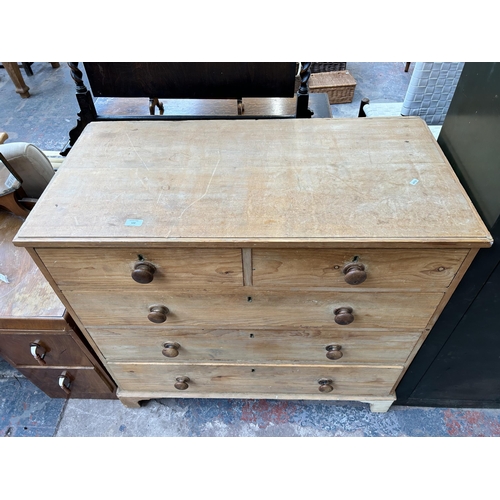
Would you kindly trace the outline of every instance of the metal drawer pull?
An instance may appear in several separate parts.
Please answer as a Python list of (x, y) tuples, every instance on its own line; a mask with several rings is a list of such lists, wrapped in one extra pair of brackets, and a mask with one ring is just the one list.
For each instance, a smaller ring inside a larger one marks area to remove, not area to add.
[(354, 321), (353, 310), (351, 307), (342, 307), (335, 309), (334, 313), (335, 317), (334, 319), (337, 324), (342, 325), (346, 325), (350, 324)]
[(343, 269), (344, 278), (345, 282), (351, 285), (357, 285), (363, 283), (367, 278), (367, 274), (365, 270), (365, 266), (360, 263), (353, 263), (346, 265)]
[(337, 360), (341, 358), (342, 358), (343, 354), (341, 350), (343, 346), (336, 344), (331, 344), (325, 347), (327, 352), (326, 357), (331, 360)]
[(63, 371), (59, 377), (59, 387), (68, 395), (72, 394), (71, 393), (70, 387), (71, 385), (71, 381), (67, 373), (67, 371)]
[(139, 261), (134, 265), (134, 269), (131, 274), (131, 278), (138, 283), (145, 284), (149, 283), (153, 281), (155, 270), (156, 272), (156, 267), (152, 264), (148, 262), (143, 261)]
[(189, 388), (188, 382), (190, 382), (190, 378), (185, 376), (181, 376), (176, 378), (176, 382), (174, 385), (175, 388), (179, 390), (185, 390)]
[(319, 379), (318, 382), (320, 386), (319, 387), (319, 391), (323, 393), (328, 393), (332, 391), (333, 389), (333, 381), (330, 379)]
[(162, 323), (166, 321), (169, 310), (168, 308), (162, 305), (154, 305), (149, 308), (149, 311), (148, 318), (151, 322), (158, 323)]
[(164, 350), (163, 348), (162, 353), (165, 357), (169, 357), (172, 358), (178, 356), (179, 352), (180, 345), (178, 343), (174, 342), (167, 342), (163, 344)]
[(46, 365), (46, 361), (44, 359), (46, 352), (46, 351), (40, 344), (38, 339), (30, 344), (30, 348), (31, 354), (35, 359), (38, 363), (38, 364), (42, 366)]

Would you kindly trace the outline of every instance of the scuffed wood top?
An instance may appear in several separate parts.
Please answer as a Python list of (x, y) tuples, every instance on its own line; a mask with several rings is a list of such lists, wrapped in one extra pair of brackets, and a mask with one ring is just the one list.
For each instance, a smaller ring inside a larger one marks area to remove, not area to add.
[[(385, 246), (395, 244), (430, 245), (490, 246), (492, 239), (425, 123), (418, 117), (395, 118), (228, 121), (144, 122), (136, 121), (91, 123), (84, 131), (17, 236), (16, 244), (27, 246), (133, 244), (262, 245), (297, 244), (310, 246), (357, 245)], [(126, 226), (130, 219), (143, 221), (140, 226)]]
[(0, 328), (8, 326), (9, 319), (52, 318), (62, 318), (65, 312), (65, 308), (26, 250), (22, 248), (16, 248), (12, 243), (12, 239), (21, 226), (23, 219), (4, 211), (0, 211)]

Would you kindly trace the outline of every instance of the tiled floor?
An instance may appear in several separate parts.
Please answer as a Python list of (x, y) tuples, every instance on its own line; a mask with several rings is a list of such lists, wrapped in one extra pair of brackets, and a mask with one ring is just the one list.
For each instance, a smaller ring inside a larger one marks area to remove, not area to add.
[[(296, 401), (181, 399), (150, 401), (139, 409), (128, 409), (118, 401), (50, 399), (9, 365), (0, 361), (0, 436), (91, 436), (95, 437), (132, 436), (263, 436), (290, 437), (375, 436), (500, 436), (500, 409), (463, 409), (423, 408), (394, 406), (385, 414), (371, 414), (367, 405), (359, 403)], [(54, 69), (47, 63), (34, 63), (34, 76), (25, 78), (31, 94), (30, 99), (22, 99), (15, 93), (13, 85), (4, 70), (0, 68), (0, 130), (8, 132), (10, 141), (32, 142), (44, 150), (61, 150), (67, 142), (69, 130), (75, 125), (78, 108), (68, 67), (63, 62), (60, 68)], [(350, 63), (346, 66), (357, 82), (353, 103), (332, 106), (333, 117), (357, 117), (360, 99), (367, 96), (374, 101), (402, 102), (411, 73), (403, 73), (404, 63)]]

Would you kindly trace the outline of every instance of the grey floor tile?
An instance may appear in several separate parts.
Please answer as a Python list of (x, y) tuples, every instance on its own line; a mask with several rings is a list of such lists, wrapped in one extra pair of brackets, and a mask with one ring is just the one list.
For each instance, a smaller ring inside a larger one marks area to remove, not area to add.
[(403, 407), (393, 406), (388, 413), (379, 414), (370, 412), (368, 405), (360, 403), (296, 401), (206, 399), (165, 399), (149, 401), (139, 409), (127, 409), (118, 401), (68, 401), (56, 436), (105, 437), (333, 437), (435, 437), (460, 436), (500, 436), (500, 410), (470, 410)]
[(66, 399), (51, 399), (24, 377), (11, 377), (9, 378), (0, 378), (0, 437), (50, 437), (55, 435), (57, 425)]

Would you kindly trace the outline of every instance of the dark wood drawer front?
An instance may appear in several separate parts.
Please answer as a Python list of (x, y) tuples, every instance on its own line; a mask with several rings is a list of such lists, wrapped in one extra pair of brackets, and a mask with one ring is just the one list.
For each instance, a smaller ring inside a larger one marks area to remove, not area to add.
[(0, 354), (13, 363), (18, 366), (79, 366), (84, 367), (93, 365), (87, 357), (82, 350), (69, 335), (57, 334), (48, 334), (45, 332), (31, 332), (29, 333), (0, 333)]
[[(64, 369), (60, 368), (50, 368), (36, 367), (30, 368), (20, 367), (19, 371), (51, 398), (79, 398), (83, 399), (108, 398), (113, 395), (113, 390), (105, 380), (98, 370), (91, 368), (68, 368)], [(61, 388), (62, 384), (66, 389)]]

